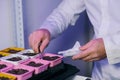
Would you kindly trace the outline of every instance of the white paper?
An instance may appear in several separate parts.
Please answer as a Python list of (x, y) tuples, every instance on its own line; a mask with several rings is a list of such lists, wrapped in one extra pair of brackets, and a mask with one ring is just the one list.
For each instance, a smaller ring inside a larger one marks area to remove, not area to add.
[(36, 53), (31, 49), (25, 49), (27, 50), (23, 50), (17, 53)]
[(72, 80), (83, 80), (90, 79), (91, 80), (91, 78), (83, 76), (77, 75), (75, 76), (74, 76)]
[(75, 44), (71, 49), (70, 49), (62, 51), (59, 51), (58, 54), (60, 54), (64, 56), (65, 57), (72, 56), (77, 54), (81, 52), (79, 48), (82, 46), (80, 44), (77, 40)]

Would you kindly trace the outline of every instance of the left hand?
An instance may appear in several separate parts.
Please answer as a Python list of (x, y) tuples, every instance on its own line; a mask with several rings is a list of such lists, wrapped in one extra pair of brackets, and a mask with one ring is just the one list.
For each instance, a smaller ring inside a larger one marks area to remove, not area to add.
[(81, 59), (82, 60), (89, 62), (93, 61), (100, 60), (106, 57), (106, 53), (104, 43), (102, 38), (98, 38), (98, 39), (91, 40), (91, 41), (84, 45), (85, 46), (80, 47), (80, 49), (82, 52), (72, 57), (73, 60)]

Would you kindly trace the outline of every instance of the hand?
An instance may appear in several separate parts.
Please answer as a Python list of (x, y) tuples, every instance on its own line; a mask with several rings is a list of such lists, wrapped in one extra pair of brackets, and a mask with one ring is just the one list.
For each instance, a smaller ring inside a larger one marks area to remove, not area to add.
[(97, 38), (99, 39), (92, 40), (86, 44), (84, 46), (80, 47), (80, 49), (82, 52), (72, 57), (73, 60), (80, 59), (81, 59), (88, 62), (99, 60), (100, 60), (106, 57), (106, 53), (103, 40), (102, 38)]
[(38, 45), (41, 41), (42, 42), (40, 48), (40, 50), (42, 53), (45, 48), (45, 46), (46, 48), (50, 40), (50, 34), (48, 30), (44, 29), (40, 29), (38, 30), (37, 30), (30, 34), (29, 39), (29, 44), (32, 49), (37, 53), (38, 53)]

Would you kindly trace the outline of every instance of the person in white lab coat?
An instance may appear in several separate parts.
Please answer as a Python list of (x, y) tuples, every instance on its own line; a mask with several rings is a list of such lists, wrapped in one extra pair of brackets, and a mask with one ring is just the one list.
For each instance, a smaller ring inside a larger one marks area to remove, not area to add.
[(92, 74), (92, 80), (120, 80), (120, 37), (120, 9), (119, 11), (120, 5), (119, 6), (120, 0), (63, 0), (61, 3), (51, 14), (45, 21), (41, 27), (37, 30), (30, 34), (29, 39), (30, 46), (37, 52), (38, 52), (37, 46), (38, 48), (38, 43), (42, 41), (42, 43), (40, 47), (40, 50), (43, 51), (48, 44), (51, 39), (56, 37), (61, 33), (67, 28), (69, 24), (74, 25), (76, 21), (80, 15), (80, 13), (86, 10), (89, 18), (91, 22), (93, 25), (95, 33), (94, 38), (86, 44), (79, 48), (83, 51), (82, 52), (78, 54), (73, 56), (72, 59), (77, 60), (75, 59), (80, 59), (89, 62), (94, 62), (94, 64)]

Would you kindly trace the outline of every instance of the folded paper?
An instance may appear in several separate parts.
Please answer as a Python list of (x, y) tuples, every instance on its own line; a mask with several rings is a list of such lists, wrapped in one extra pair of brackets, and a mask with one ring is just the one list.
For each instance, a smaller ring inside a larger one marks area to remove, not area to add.
[(80, 44), (77, 40), (75, 44), (71, 49), (70, 49), (62, 51), (59, 51), (58, 54), (63, 55), (65, 57), (72, 56), (77, 54), (81, 52), (79, 48), (82, 46)]

